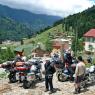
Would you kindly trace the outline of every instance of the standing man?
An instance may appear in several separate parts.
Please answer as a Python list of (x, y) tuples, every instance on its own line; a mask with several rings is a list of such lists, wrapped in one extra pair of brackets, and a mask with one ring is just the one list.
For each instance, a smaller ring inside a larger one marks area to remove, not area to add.
[[(48, 94), (52, 94), (54, 92), (53, 87), (52, 78), (53, 80), (53, 75), (55, 71), (54, 65), (48, 60), (46, 60), (45, 67), (45, 85), (46, 89), (45, 92), (49, 91), (50, 90), (50, 93)], [(49, 89), (49, 88), (50, 88), (51, 89)]]
[(74, 94), (76, 94), (80, 93), (80, 83), (82, 80), (85, 74), (86, 69), (85, 64), (83, 61), (82, 57), (80, 55), (78, 58), (78, 64), (76, 65), (75, 76), (75, 90)]

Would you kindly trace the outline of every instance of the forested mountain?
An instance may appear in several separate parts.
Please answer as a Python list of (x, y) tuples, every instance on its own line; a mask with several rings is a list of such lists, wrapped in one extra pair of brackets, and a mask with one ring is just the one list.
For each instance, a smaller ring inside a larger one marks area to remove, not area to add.
[(67, 17), (62, 20), (57, 21), (55, 24), (56, 25), (61, 23), (65, 26), (65, 30), (67, 31), (76, 32), (74, 31), (78, 32), (78, 36), (79, 38), (84, 36), (82, 35), (90, 29), (93, 28), (95, 28), (95, 6), (94, 6), (90, 8), (89, 8), (86, 10), (80, 13), (79, 13), (72, 15), (71, 15)]
[(35, 14), (28, 11), (23, 10), (19, 9), (15, 9), (2, 5), (0, 5), (0, 16), (8, 17), (12, 19), (21, 23), (23, 23), (27, 25), (27, 26), (33, 28), (31, 29), (37, 31), (48, 26), (50, 26), (56, 21), (60, 19), (60, 17), (54, 16), (45, 15), (39, 14)]
[(32, 29), (31, 29), (26, 26), (27, 25), (21, 24), (7, 17), (0, 17), (0, 42), (6, 40), (21, 40), (23, 38), (30, 38), (31, 37), (33, 33)]

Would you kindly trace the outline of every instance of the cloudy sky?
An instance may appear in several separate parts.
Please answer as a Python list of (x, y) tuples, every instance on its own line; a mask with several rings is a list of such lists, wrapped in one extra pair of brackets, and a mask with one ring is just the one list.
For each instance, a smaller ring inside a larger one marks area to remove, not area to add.
[(0, 4), (7, 5), (13, 8), (22, 9), (28, 10), (34, 13), (39, 13), (44, 14), (55, 15), (64, 17), (65, 16), (75, 13), (80, 12), (88, 8), (89, 7), (93, 6), (94, 4), (95, 6), (95, 0), (0, 0)]

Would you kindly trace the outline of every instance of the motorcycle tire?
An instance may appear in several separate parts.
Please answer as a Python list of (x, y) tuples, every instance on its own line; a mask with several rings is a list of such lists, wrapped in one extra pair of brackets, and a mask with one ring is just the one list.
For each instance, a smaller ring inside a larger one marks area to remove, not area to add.
[(25, 80), (23, 82), (23, 88), (26, 89), (30, 88), (31, 87), (31, 83), (29, 81)]
[(86, 88), (86, 86), (87, 86), (85, 81), (84, 81), (80, 83), (80, 87), (82, 88)]
[(67, 80), (67, 77), (63, 76), (65, 75), (59, 74), (58, 75), (58, 81), (59, 81), (63, 82)]
[(42, 75), (39, 76), (39, 81), (43, 80), (42, 79)]
[(11, 83), (15, 83), (16, 81), (16, 77), (14, 76), (10, 76), (9, 74), (8, 78), (9, 76), (9, 82)]
[(43, 80), (41, 79), (43, 78), (39, 77), (39, 81)]

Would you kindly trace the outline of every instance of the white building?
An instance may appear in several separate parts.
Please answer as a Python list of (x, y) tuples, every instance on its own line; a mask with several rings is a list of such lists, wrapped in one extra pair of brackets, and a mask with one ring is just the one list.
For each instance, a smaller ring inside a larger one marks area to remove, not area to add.
[(93, 52), (95, 52), (95, 29), (92, 29), (90, 30), (86, 33), (84, 34), (85, 40), (84, 45), (85, 51), (90, 52), (88, 51)]

